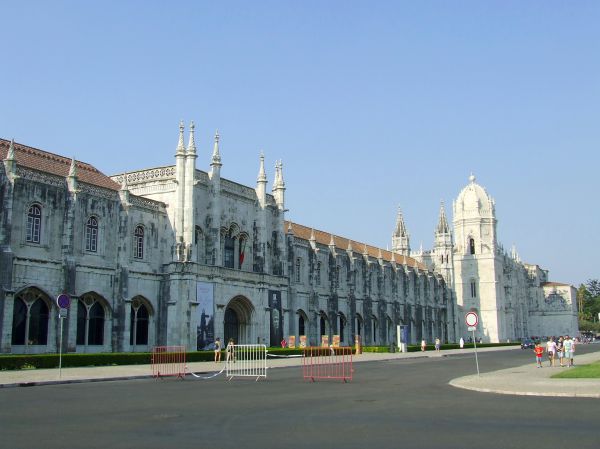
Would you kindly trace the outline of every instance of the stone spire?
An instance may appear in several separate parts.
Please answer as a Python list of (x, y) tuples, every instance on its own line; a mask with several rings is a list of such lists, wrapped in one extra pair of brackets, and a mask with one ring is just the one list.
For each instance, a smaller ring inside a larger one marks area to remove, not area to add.
[(6, 158), (4, 161), (6, 172), (13, 181), (17, 177), (16, 172), (16, 167), (17, 165), (15, 155), (14, 142), (13, 138), (10, 143)]
[(74, 158), (72, 158), (69, 171), (67, 178), (67, 184), (69, 192), (76, 193), (78, 192), (77, 171), (76, 162)]
[(439, 217), (438, 224), (436, 230), (437, 235), (438, 234), (446, 234), (450, 233), (450, 229), (448, 223), (445, 212), (445, 208), (443, 200), (442, 202), (441, 200)]
[(187, 155), (196, 155), (196, 147), (195, 143), (194, 134), (195, 126), (193, 120), (190, 125), (189, 138), (189, 140), (187, 150)]
[(283, 178), (283, 174), (282, 170), (283, 166), (281, 160), (276, 163), (275, 168), (275, 177), (273, 187), (273, 195), (275, 199), (277, 205), (280, 210), (283, 210), (285, 206), (285, 184)]
[(215, 134), (214, 140), (214, 144), (212, 158), (211, 166), (222, 166), (221, 159), (219, 148), (219, 144), (220, 136), (218, 130), (217, 130)]
[(179, 138), (177, 147), (176, 152), (177, 155), (184, 155), (185, 153), (184, 138), (184, 125), (183, 120), (181, 120), (179, 126)]
[(410, 251), (409, 234), (406, 228), (402, 212), (399, 207), (397, 216), (395, 230), (392, 236), (392, 251), (393, 251), (406, 256), (410, 255)]
[(258, 176), (257, 181), (259, 183), (265, 183), (268, 181), (267, 180), (264, 163), (264, 155), (262, 151), (261, 150), (260, 159), (260, 163)]

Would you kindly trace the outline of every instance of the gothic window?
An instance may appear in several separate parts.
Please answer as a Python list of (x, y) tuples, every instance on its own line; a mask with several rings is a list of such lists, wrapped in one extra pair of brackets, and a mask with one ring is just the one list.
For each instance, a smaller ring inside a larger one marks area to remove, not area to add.
[(104, 345), (104, 334), (105, 312), (104, 308), (97, 297), (92, 294), (88, 294), (78, 301), (77, 324), (77, 345)]
[(360, 336), (362, 335), (362, 326), (363, 322), (362, 318), (360, 314), (356, 314), (356, 334)]
[(327, 334), (326, 319), (325, 314), (323, 313), (321, 313), (320, 318), (320, 335), (322, 336)]
[(298, 310), (298, 332), (299, 336), (306, 335), (306, 321), (307, 319), (305, 314), (302, 310)]
[(234, 268), (234, 252), (235, 242), (234, 238), (227, 234), (224, 238), (224, 244), (223, 263), (224, 267), (230, 268)]
[(476, 298), (477, 296), (477, 289), (476, 282), (475, 280), (471, 280), (470, 286), (471, 290), (471, 298)]
[(97, 251), (98, 237), (98, 222), (96, 217), (90, 217), (87, 222), (85, 231), (86, 245), (86, 251), (95, 252)]
[(301, 276), (300, 272), (301, 268), (301, 260), (300, 258), (296, 258), (295, 265), (295, 281), (296, 283), (300, 283)]
[(316, 270), (315, 279), (316, 285), (321, 285), (321, 262), (317, 262), (316, 266)]
[(41, 207), (38, 205), (33, 205), (28, 209), (27, 222), (27, 228), (26, 241), (33, 243), (40, 243), (41, 229)]
[(469, 253), (472, 255), (476, 254), (475, 253), (475, 240), (472, 238), (470, 238), (469, 241)]
[(143, 259), (144, 255), (144, 226), (139, 225), (135, 228), (134, 235), (134, 242), (133, 246), (134, 254), (134, 258), (139, 259)]
[(148, 309), (144, 303), (139, 299), (137, 298), (132, 301), (130, 317), (130, 345), (134, 346), (137, 345), (148, 345), (149, 314)]
[(29, 289), (16, 296), (14, 304), (12, 330), (12, 345), (47, 345), (49, 311), (48, 306), (41, 293), (35, 289)]

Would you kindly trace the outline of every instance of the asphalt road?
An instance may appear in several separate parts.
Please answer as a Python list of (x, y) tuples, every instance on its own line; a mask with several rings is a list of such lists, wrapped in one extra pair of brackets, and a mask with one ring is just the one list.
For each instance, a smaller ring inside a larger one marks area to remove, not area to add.
[[(221, 376), (211, 380), (189, 379), (139, 380), (0, 389), (0, 448), (12, 449), (125, 448), (407, 448), (441, 448), (446, 449), (491, 448), (578, 448), (600, 448), (600, 403), (597, 399), (508, 396), (468, 391), (451, 387), (447, 383), (450, 379), (475, 372), (475, 361), (469, 354), (450, 357), (415, 359), (355, 364), (355, 378), (348, 384), (338, 381), (304, 382), (300, 367), (272, 369), (265, 380), (234, 379), (229, 383)], [(481, 372), (534, 363), (531, 351), (502, 351), (479, 354)], [(577, 351), (586, 352), (586, 347), (580, 344)]]

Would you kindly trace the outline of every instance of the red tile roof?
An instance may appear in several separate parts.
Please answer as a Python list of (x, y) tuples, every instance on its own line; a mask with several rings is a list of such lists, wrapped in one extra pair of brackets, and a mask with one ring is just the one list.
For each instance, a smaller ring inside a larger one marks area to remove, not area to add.
[[(366, 249), (366, 253), (373, 258), (378, 258), (380, 250), (383, 261), (391, 262), (392, 258), (392, 252), (342, 237), (334, 235), (333, 238), (335, 246), (339, 250), (347, 250), (350, 242), (352, 246), (352, 252), (360, 254), (364, 254)], [(310, 240), (313, 229), (296, 223), (285, 221), (285, 232), (291, 224), (294, 235), (305, 240)], [(410, 257), (404, 256), (394, 253), (395, 262), (399, 264), (405, 264), (411, 267), (416, 267), (423, 271), (428, 271), (427, 267), (423, 264)], [(314, 235), (317, 243), (328, 246), (330, 244), (332, 234), (322, 231), (314, 229)]]
[[(14, 142), (15, 158), (18, 165), (39, 171), (67, 178), (71, 163), (71, 159)], [(76, 161), (77, 175), (78, 180), (85, 183), (112, 190), (120, 190), (120, 185), (98, 170), (94, 167), (84, 162)], [(10, 144), (10, 140), (0, 139), (0, 159), (6, 159)]]

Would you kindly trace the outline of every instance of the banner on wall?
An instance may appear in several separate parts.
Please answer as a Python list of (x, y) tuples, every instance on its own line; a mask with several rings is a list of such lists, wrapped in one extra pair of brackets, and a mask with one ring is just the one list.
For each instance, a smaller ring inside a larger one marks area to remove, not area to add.
[(321, 338), (321, 346), (324, 347), (329, 347), (329, 336), (327, 335), (322, 335)]
[(270, 346), (277, 346), (283, 338), (283, 319), (282, 310), (281, 291), (269, 290), (270, 325)]
[(295, 335), (290, 335), (288, 339), (288, 348), (293, 349), (295, 349), (296, 339)]
[(302, 348), (306, 348), (307, 346), (307, 337), (306, 335), (303, 335), (299, 336), (299, 347)]
[(340, 335), (333, 335), (332, 346), (338, 348), (336, 347), (340, 347)]
[(212, 283), (197, 281), (196, 301), (199, 303), (196, 309), (198, 326), (197, 327), (197, 350), (209, 350), (214, 348), (214, 290), (214, 284)]

